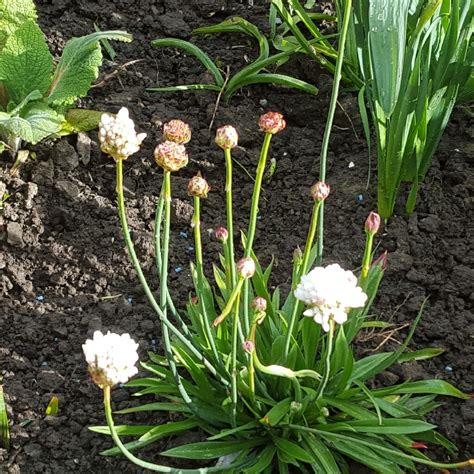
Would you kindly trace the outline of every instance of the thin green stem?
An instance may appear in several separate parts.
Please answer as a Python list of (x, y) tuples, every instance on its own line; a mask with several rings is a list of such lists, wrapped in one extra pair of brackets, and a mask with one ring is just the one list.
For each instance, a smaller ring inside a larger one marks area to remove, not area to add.
[(375, 234), (372, 232), (367, 232), (365, 249), (363, 259), (362, 266), (362, 270), (360, 280), (360, 286), (365, 289), (365, 283), (367, 279), (372, 259), (372, 252), (374, 236)]
[(118, 206), (118, 211), (123, 235), (129, 255), (141, 285), (148, 300), (151, 306), (159, 318), (163, 325), (165, 325), (202, 364), (222, 383), (226, 386), (230, 385), (229, 381), (222, 376), (215, 368), (191, 342), (168, 320), (167, 316), (163, 313), (154, 296), (149, 286), (136, 254), (128, 226), (123, 193), (122, 161), (117, 161), (117, 171), (116, 186)]
[(316, 401), (320, 399), (323, 395), (329, 379), (331, 367), (331, 358), (333, 347), (333, 343), (335, 327), (335, 322), (331, 319), (329, 322), (329, 327), (330, 325), (329, 332), (327, 338), (326, 356), (325, 361), (325, 365), (323, 374), (323, 378), (318, 388), (316, 396)]
[(333, 438), (333, 439), (345, 441), (352, 444), (358, 444), (366, 446), (385, 453), (390, 456), (396, 453), (396, 455), (412, 461), (431, 466), (432, 467), (442, 469), (455, 469), (465, 467), (474, 466), (474, 459), (472, 459), (462, 462), (448, 464), (440, 463), (426, 459), (406, 454), (398, 450), (387, 448), (379, 444), (378, 443), (375, 447), (374, 442), (362, 440), (362, 439), (327, 431), (298, 425), (288, 424), (287, 427), (294, 430), (312, 433), (320, 435), (324, 439)]
[(272, 134), (266, 133), (262, 147), (259, 162), (257, 168), (256, 176), (251, 205), (251, 210), (247, 235), (246, 238), (245, 250), (244, 257), (250, 257), (252, 252), (252, 247), (255, 236), (259, 202), (262, 186), (262, 182), (264, 174), (270, 143), (272, 138)]
[(194, 212), (192, 224), (194, 229), (195, 249), (196, 266), (198, 287), (198, 296), (206, 337), (210, 346), (216, 364), (223, 368), (223, 365), (215, 344), (214, 335), (211, 330), (209, 318), (207, 313), (204, 289), (204, 281), (205, 281), (203, 269), (202, 243), (201, 236), (200, 209), (200, 198), (196, 196), (194, 198)]
[(238, 339), (239, 330), (238, 332), (239, 324), (239, 307), (240, 299), (238, 296), (235, 302), (234, 313), (233, 327), (232, 336), (232, 356), (231, 364), (232, 388), (231, 393), (232, 397), (232, 401), (231, 422), (233, 427), (237, 427), (237, 410), (238, 392), (237, 387), (238, 383), (237, 364), (237, 348), (239, 337)]
[[(300, 268), (295, 283), (298, 284), (301, 277), (306, 274), (308, 268), (310, 255), (316, 233), (318, 221), (318, 218), (323, 201), (317, 200), (314, 203), (313, 211), (310, 225)], [(292, 312), (290, 319), (285, 341), (284, 352), (284, 356), (283, 360), (286, 361), (289, 353), (290, 343), (295, 329), (296, 319), (301, 309), (302, 305), (299, 300), (295, 299)]]
[[(346, 0), (346, 4), (344, 10), (344, 15), (339, 38), (338, 52), (335, 69), (333, 86), (326, 124), (321, 147), (320, 158), (320, 173), (319, 180), (325, 182), (326, 178), (327, 160), (329, 141), (332, 129), (336, 107), (337, 107), (337, 100), (341, 78), (341, 73), (344, 61), (344, 56), (347, 34), (349, 26), (352, 7), (352, 0)], [(317, 262), (319, 266), (322, 260), (324, 244), (323, 236), (324, 232), (324, 201), (321, 206), (318, 231), (318, 245)]]
[(232, 164), (231, 149), (225, 149), (224, 152), (225, 156), (226, 174), (226, 185), (225, 183), (226, 201), (227, 227), (228, 233), (227, 246), (229, 255), (227, 263), (229, 265), (231, 278), (232, 287), (235, 286), (237, 279), (234, 251), (234, 242), (233, 219), (233, 206), (232, 183)]

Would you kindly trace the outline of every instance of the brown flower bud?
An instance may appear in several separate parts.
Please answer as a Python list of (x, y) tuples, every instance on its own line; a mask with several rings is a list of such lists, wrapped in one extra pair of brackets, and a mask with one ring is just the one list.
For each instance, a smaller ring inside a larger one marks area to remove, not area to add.
[(256, 266), (254, 260), (250, 257), (244, 257), (237, 262), (236, 267), (237, 271), (242, 277), (246, 279), (250, 278), (254, 276), (256, 270)]
[(227, 125), (220, 128), (216, 131), (215, 143), (222, 149), (231, 149), (237, 146), (238, 142), (238, 134), (236, 130), (233, 126)]
[(322, 181), (317, 181), (311, 188), (310, 193), (314, 201), (324, 201), (328, 196), (330, 192), (330, 186)]
[(262, 312), (266, 311), (267, 306), (267, 302), (265, 298), (261, 297), (256, 297), (252, 300), (251, 305), (252, 309), (256, 310), (254, 311)]
[(268, 112), (260, 117), (259, 121), (259, 125), (260, 129), (266, 133), (275, 134), (283, 130), (286, 126), (286, 122), (284, 119), (282, 114), (278, 112)]
[(381, 221), (380, 215), (378, 213), (374, 212), (370, 212), (370, 213), (366, 220), (365, 225), (365, 231), (368, 233), (373, 234), (373, 235), (377, 233), (379, 229)]
[(227, 241), (228, 237), (228, 232), (226, 228), (221, 226), (217, 228), (216, 228), (214, 232), (214, 234), (215, 238), (221, 242), (225, 243)]
[(189, 142), (191, 138), (191, 131), (190, 126), (186, 123), (178, 119), (174, 119), (169, 122), (164, 124), (163, 129), (163, 134), (164, 140), (174, 142), (180, 144), (185, 144)]
[(207, 195), (210, 189), (209, 185), (205, 179), (199, 175), (196, 175), (189, 180), (188, 187), (188, 191), (189, 195), (196, 197), (203, 198), (207, 198)]
[(166, 141), (159, 144), (155, 149), (154, 156), (156, 163), (166, 171), (173, 172), (180, 170), (180, 169), (188, 164), (188, 156), (185, 148), (183, 145), (170, 141)]

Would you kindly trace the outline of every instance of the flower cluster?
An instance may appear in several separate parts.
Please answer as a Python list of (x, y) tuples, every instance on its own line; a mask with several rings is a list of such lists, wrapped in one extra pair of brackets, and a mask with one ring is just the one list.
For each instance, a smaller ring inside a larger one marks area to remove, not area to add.
[(127, 333), (120, 335), (108, 332), (105, 336), (99, 331), (95, 331), (93, 335), (93, 339), (88, 339), (82, 347), (86, 360), (88, 364), (89, 372), (93, 380), (99, 387), (103, 388), (108, 386), (112, 387), (120, 383), (125, 383), (138, 372), (135, 365), (138, 360), (138, 356), (137, 351), (138, 345)]
[(233, 126), (227, 125), (220, 128), (216, 131), (215, 142), (220, 148), (225, 149), (231, 149), (236, 147), (238, 143), (238, 134), (236, 130)]
[(146, 133), (136, 134), (134, 122), (129, 117), (129, 110), (123, 106), (115, 117), (108, 114), (102, 114), (99, 126), (99, 139), (101, 150), (112, 157), (117, 161), (126, 159), (130, 156), (138, 151), (142, 142), (146, 136)]
[(164, 125), (164, 137), (165, 141), (157, 145), (154, 151), (154, 156), (156, 163), (166, 171), (169, 172), (177, 172), (188, 164), (188, 155), (183, 144), (188, 142), (191, 138), (191, 130), (188, 124), (179, 120), (172, 120)]
[(327, 332), (330, 327), (330, 321), (333, 320), (339, 324), (343, 324), (347, 319), (347, 313), (352, 308), (356, 308), (363, 307), (368, 297), (357, 284), (357, 279), (351, 271), (347, 271), (343, 269), (337, 264), (333, 264), (326, 267), (316, 267), (306, 275), (302, 276), (301, 281), (298, 285), (294, 293), (295, 297), (305, 303), (309, 308), (304, 312), (304, 316), (313, 317), (315, 322), (322, 325), (323, 329)]
[(163, 136), (165, 141), (171, 141), (180, 144), (184, 144), (188, 143), (191, 139), (191, 130), (190, 126), (186, 123), (180, 120), (175, 119), (163, 125)]
[(268, 112), (260, 117), (259, 121), (259, 125), (260, 129), (266, 133), (273, 134), (279, 133), (281, 131), (286, 127), (286, 122), (284, 119), (282, 114), (278, 112)]

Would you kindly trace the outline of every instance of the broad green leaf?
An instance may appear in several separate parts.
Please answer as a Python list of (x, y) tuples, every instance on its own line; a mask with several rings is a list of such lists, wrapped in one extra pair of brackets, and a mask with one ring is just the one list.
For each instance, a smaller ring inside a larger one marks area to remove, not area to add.
[(96, 32), (89, 35), (78, 38), (73, 38), (67, 41), (60, 60), (56, 68), (48, 94), (48, 98), (49, 102), (57, 106), (68, 105), (72, 105), (77, 98), (86, 96), (94, 80), (97, 79), (99, 67), (102, 62), (102, 56), (100, 42), (103, 39), (116, 40), (128, 42), (132, 41), (132, 36), (126, 32), (120, 31), (105, 31), (103, 32)]
[(10, 34), (11, 34), (19, 27), (30, 20), (36, 20), (37, 16), (35, 5), (32, 0), (0, 0), (0, 51), (2, 46), (2, 38), (6, 38)]
[(297, 444), (287, 439), (275, 437), (274, 436), (273, 441), (279, 451), (281, 451), (287, 455), (298, 460), (312, 464), (313, 460), (312, 456), (309, 454), (302, 448)]
[(43, 102), (32, 102), (23, 109), (21, 117), (15, 116), (12, 117), (8, 114), (0, 112), (0, 129), (3, 128), (9, 133), (29, 143), (35, 144), (47, 137), (56, 133), (60, 128), (63, 117), (57, 113)]
[(76, 108), (67, 110), (65, 116), (65, 120), (61, 126), (61, 130), (57, 133), (62, 136), (74, 133), (85, 132), (95, 129), (98, 125), (101, 117), (104, 112), (87, 109), (74, 109)]
[(4, 83), (10, 101), (17, 105), (33, 91), (38, 90), (42, 95), (46, 93), (50, 84), (53, 70), (53, 58), (49, 51), (44, 35), (34, 20), (29, 20), (22, 24), (7, 40), (4, 47), (0, 53), (0, 81)]
[(257, 439), (249, 440), (227, 441), (210, 441), (194, 443), (173, 448), (160, 453), (162, 456), (174, 457), (187, 459), (206, 460), (218, 458), (229, 454), (256, 447), (267, 442), (268, 440), (264, 438), (259, 438)]
[(368, 20), (368, 35), (373, 81), (376, 97), (387, 117), (391, 116), (399, 97), (405, 51), (406, 32), (409, 0), (394, 0), (389, 2), (382, 0), (369, 1)]

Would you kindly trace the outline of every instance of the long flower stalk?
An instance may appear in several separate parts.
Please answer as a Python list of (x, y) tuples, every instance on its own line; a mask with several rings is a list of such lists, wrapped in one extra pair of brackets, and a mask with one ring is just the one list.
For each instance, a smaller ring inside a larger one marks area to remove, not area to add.
[(329, 332), (327, 336), (326, 355), (323, 376), (322, 380), (318, 388), (316, 395), (316, 401), (320, 399), (323, 395), (329, 379), (331, 368), (331, 357), (333, 349), (333, 344), (335, 328), (335, 322), (331, 319), (329, 322)]
[(149, 286), (136, 254), (133, 242), (131, 238), (127, 220), (123, 192), (123, 178), (122, 163), (120, 159), (117, 163), (117, 178), (116, 186), (119, 216), (123, 235), (129, 255), (141, 285), (150, 304), (162, 323), (181, 341), (200, 362), (204, 364), (211, 374), (215, 376), (226, 386), (230, 385), (229, 381), (220, 374), (216, 369), (190, 341), (168, 320), (167, 316), (163, 313), (154, 296)]
[[(299, 274), (296, 279), (296, 284), (298, 283), (301, 276), (307, 273), (310, 255), (317, 229), (318, 219), (322, 206), (323, 200), (315, 200), (313, 210), (310, 226), (309, 228), (301, 265), (299, 270)], [(295, 299), (292, 312), (289, 323), (285, 341), (284, 352), (284, 356), (283, 360), (286, 361), (289, 351), (291, 339), (293, 336), (296, 321), (298, 314), (301, 310), (302, 305), (299, 300)]]
[[(334, 76), (333, 86), (327, 119), (322, 142), (320, 156), (320, 170), (319, 179), (322, 183), (326, 181), (327, 157), (330, 137), (332, 129), (341, 79), (341, 72), (344, 61), (344, 57), (347, 34), (349, 26), (352, 7), (352, 0), (346, 0), (342, 25), (340, 30), (338, 52)], [(322, 203), (319, 220), (318, 233), (318, 241), (317, 264), (320, 265), (322, 260), (324, 245), (324, 203)]]
[(226, 201), (226, 212), (227, 220), (228, 240), (227, 238), (228, 258), (227, 263), (229, 266), (231, 283), (232, 287), (235, 285), (237, 280), (235, 264), (234, 242), (233, 219), (233, 205), (232, 182), (232, 165), (231, 148), (225, 148), (224, 150), (226, 171), (226, 181), (225, 185)]
[(231, 423), (234, 428), (237, 426), (237, 414), (238, 392), (237, 388), (238, 383), (237, 362), (238, 334), (239, 336), (239, 308), (240, 298), (235, 299), (234, 316), (232, 334), (232, 343), (231, 366), (231, 388), (232, 386), (231, 395), (232, 400)]

